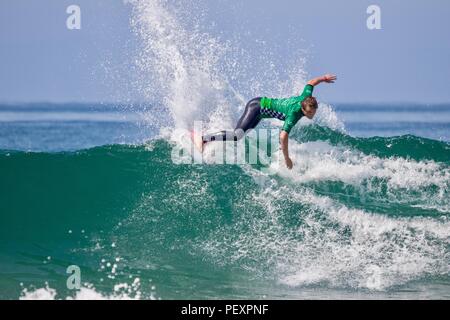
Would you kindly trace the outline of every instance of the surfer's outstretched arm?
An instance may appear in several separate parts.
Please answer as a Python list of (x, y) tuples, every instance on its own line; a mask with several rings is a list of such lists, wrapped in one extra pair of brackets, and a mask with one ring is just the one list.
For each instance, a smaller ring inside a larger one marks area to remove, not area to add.
[(323, 82), (332, 83), (337, 79), (336, 75), (328, 74), (326, 74), (326, 75), (309, 80), (307, 84), (314, 86), (315, 86)]
[(288, 138), (289, 134), (286, 131), (282, 130), (280, 134), (280, 142), (282, 151), (285, 159), (286, 165), (289, 168), (287, 169), (292, 169), (293, 165), (292, 161), (289, 156), (288, 147), (288, 143), (289, 139)]

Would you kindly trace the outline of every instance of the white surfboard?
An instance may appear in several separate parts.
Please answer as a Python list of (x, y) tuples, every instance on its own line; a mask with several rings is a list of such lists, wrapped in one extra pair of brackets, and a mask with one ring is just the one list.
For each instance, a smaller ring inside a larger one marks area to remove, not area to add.
[(191, 131), (185, 131), (181, 136), (179, 142), (180, 140), (181, 147), (190, 155), (192, 159), (194, 164), (200, 164), (204, 163), (203, 156), (202, 152), (199, 149), (195, 144), (193, 140), (193, 136)]

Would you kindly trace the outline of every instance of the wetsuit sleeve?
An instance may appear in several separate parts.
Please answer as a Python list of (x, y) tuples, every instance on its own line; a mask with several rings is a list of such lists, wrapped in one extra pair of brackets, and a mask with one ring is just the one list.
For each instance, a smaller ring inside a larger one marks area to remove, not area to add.
[(282, 130), (288, 133), (289, 134), (291, 130), (294, 126), (296, 123), (296, 121), (290, 117), (287, 117), (285, 120), (284, 124), (282, 128)]
[(314, 87), (312, 85), (308, 84), (304, 87), (304, 89), (301, 95), (301, 96), (304, 100), (304, 98), (312, 96), (313, 91)]

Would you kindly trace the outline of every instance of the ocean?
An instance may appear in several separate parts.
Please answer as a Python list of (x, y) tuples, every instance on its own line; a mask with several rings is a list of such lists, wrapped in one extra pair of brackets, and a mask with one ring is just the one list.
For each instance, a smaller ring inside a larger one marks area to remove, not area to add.
[[(2, 104), (0, 111), (0, 299), (381, 299), (450, 299), (450, 105), (419, 106), (403, 104), (358, 105), (350, 104), (320, 105), (317, 121), (298, 124), (291, 134), (290, 151), (295, 164), (292, 171), (283, 169), (268, 175), (261, 164), (173, 164), (171, 153), (177, 142), (144, 116), (159, 108), (150, 106), (128, 107), (118, 104), (35, 104)], [(80, 290), (67, 286), (69, 265), (80, 269)], [(255, 139), (246, 137), (247, 145), (257, 144)]]

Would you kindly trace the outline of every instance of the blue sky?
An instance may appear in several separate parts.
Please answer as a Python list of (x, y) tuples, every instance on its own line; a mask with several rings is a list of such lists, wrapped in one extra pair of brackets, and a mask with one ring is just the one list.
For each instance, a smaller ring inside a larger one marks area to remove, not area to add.
[[(450, 2), (446, 0), (395, 1), (391, 0), (302, 1), (294, 0), (262, 1), (252, 0), (213, 0), (204, 2), (208, 7), (206, 21), (213, 21), (226, 34), (245, 31), (280, 48), (289, 39), (301, 39), (294, 47), (299, 50), (307, 49), (307, 71), (312, 77), (327, 72), (337, 73), (339, 79), (337, 84), (320, 88), (320, 100), (327, 102), (395, 102), (450, 103), (450, 87), (448, 78), (450, 74)], [(94, 101), (141, 100), (142, 96), (132, 85), (136, 79), (130, 66), (133, 55), (139, 44), (129, 27), (130, 7), (121, 0), (41, 0), (37, 1), (17, 0), (1, 0), (0, 8), (0, 102), (15, 102), (44, 101), (61, 102), (74, 101), (89, 102)], [(80, 5), (82, 12), (82, 30), (71, 31), (66, 28), (66, 8), (72, 4)], [(367, 7), (372, 4), (380, 5), (382, 30), (368, 30), (366, 26)]]

